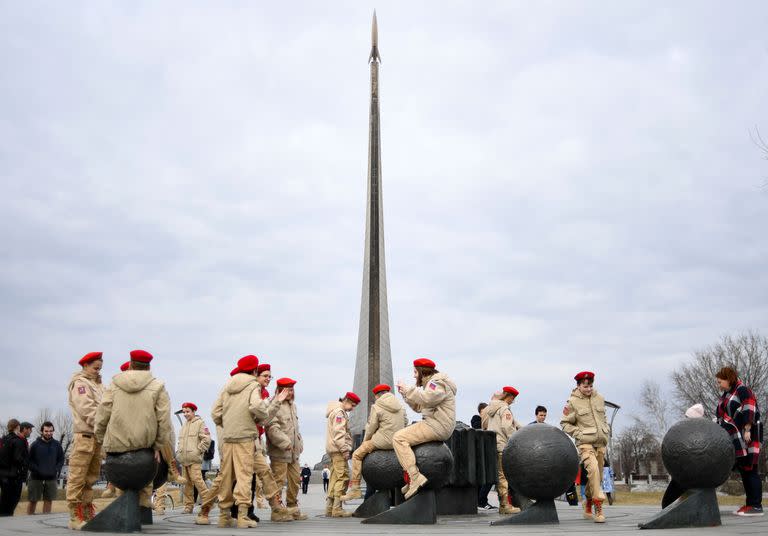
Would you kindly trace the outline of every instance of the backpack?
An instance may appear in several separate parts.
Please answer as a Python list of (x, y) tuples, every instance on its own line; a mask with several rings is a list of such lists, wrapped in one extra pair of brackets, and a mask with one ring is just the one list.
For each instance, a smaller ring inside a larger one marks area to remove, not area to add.
[(208, 461), (213, 460), (215, 451), (215, 440), (211, 440), (210, 444), (208, 448), (203, 455), (203, 460), (204, 460)]

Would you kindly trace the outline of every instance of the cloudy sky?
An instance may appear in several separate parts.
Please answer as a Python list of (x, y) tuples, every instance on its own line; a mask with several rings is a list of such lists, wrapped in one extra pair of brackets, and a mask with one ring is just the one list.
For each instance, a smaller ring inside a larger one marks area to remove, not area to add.
[[(528, 421), (539, 402), (559, 413), (578, 370), (595, 369), (600, 391), (631, 413), (643, 378), (665, 380), (676, 365), (724, 334), (753, 329), (768, 332), (768, 248), (765, 237), (768, 202), (768, 163), (749, 138), (756, 125), (768, 136), (768, 8), (764, 2), (683, 2), (649, 8), (645, 2), (449, 2), (379, 4), (384, 191), (391, 340), (395, 378), (409, 378), (412, 358), (430, 356), (459, 384), (458, 418), (468, 422), (476, 405), (505, 383), (519, 387), (518, 417)], [(153, 352), (155, 374), (166, 381), (174, 406), (193, 399), (205, 417), (236, 359), (250, 352), (273, 364), (275, 375), (295, 377), (308, 463), (322, 456), (325, 404), (351, 387), (356, 349), (364, 238), (369, 49), (372, 2), (120, 2), (4, 2), (0, 19), (0, 149), (1, 210), (0, 305), (0, 417), (32, 418), (40, 408), (66, 407), (66, 383), (84, 352), (102, 350), (108, 378), (136, 347)]]

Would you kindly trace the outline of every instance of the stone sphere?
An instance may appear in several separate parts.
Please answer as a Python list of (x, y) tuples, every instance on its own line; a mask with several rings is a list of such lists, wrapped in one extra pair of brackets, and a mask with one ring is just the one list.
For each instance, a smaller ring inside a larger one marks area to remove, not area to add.
[[(448, 447), (442, 442), (429, 442), (417, 446), (413, 449), (419, 471), (429, 480), (425, 488), (437, 489), (446, 485), (450, 477), (453, 464), (453, 457)], [(362, 475), (367, 484), (378, 490), (384, 490), (402, 487), (405, 483), (402, 469), (393, 450), (376, 450), (367, 455), (364, 460), (362, 468)]]
[(104, 472), (107, 480), (119, 488), (125, 490), (139, 490), (152, 482), (157, 470), (157, 465), (154, 459), (154, 451), (149, 448), (117, 454), (107, 454), (104, 466)]
[(662, 442), (662, 460), (671, 477), (685, 489), (698, 488), (711, 488), (719, 486), (728, 479), (735, 460), (735, 450), (729, 435), (716, 423), (704, 418), (692, 418), (678, 422), (669, 429)]
[(169, 466), (165, 459), (161, 457), (161, 461), (158, 465), (157, 470), (155, 476), (153, 480), (153, 489), (157, 489), (167, 482), (168, 476)]
[(546, 424), (536, 424), (524, 427), (513, 434), (502, 454), (502, 468), (510, 486), (523, 495), (532, 499), (552, 499), (565, 493), (573, 483), (579, 469), (579, 455), (571, 440), (562, 430)]

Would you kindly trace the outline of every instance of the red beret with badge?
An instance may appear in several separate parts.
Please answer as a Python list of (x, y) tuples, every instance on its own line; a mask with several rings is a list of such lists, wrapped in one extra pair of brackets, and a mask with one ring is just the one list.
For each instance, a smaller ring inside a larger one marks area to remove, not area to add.
[(519, 395), (519, 391), (515, 388), (510, 386), (503, 386), (502, 391), (506, 393), (511, 394), (515, 397)]
[(584, 371), (577, 373), (574, 377), (574, 379), (578, 382), (579, 382), (586, 379), (590, 380), (594, 380), (595, 376), (594, 372), (588, 371)]
[(436, 364), (431, 360), (427, 358), (419, 358), (413, 361), (413, 366), (416, 367), (436, 368)]
[(96, 360), (102, 359), (102, 352), (90, 352), (85, 355), (78, 361), (79, 365), (83, 366)]
[(387, 392), (391, 391), (391, 387), (389, 385), (385, 384), (380, 384), (376, 386), (372, 390), (374, 394), (377, 394), (381, 392)]
[(195, 412), (199, 409), (198, 408), (194, 403), (190, 402), (184, 402), (181, 407), (184, 408), (188, 408)]
[(277, 380), (277, 383), (276, 381), (278, 387), (292, 387), (297, 383), (296, 380), (294, 380), (290, 378), (285, 377)]
[(348, 392), (345, 394), (345, 398), (351, 401), (356, 404), (359, 404), (361, 400), (360, 397), (353, 392)]
[(257, 374), (261, 375), (260, 374), (265, 371), (271, 371), (271, 365), (267, 363), (260, 363), (257, 368)]
[(259, 364), (258, 358), (254, 355), (248, 355), (243, 357), (238, 360), (238, 367), (241, 372), (250, 373), (257, 369)]
[(130, 352), (131, 361), (143, 363), (150, 363), (153, 358), (152, 354), (144, 350), (137, 349)]

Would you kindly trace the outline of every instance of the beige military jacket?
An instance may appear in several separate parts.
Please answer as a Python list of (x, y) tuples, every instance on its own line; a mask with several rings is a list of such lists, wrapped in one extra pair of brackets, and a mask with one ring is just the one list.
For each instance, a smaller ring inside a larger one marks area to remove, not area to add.
[(457, 390), (455, 383), (445, 374), (437, 373), (427, 379), (425, 377), (426, 384), (421, 387), (411, 386), (406, 389), (404, 396), (405, 401), (414, 411), (422, 413), (424, 422), (434, 430), (440, 440), (446, 441), (453, 433), (455, 426), (455, 397)]
[(271, 460), (285, 462), (298, 462), (303, 449), (303, 442), (299, 427), (296, 406), (293, 401), (287, 400), (281, 403), (275, 416), (265, 427), (267, 438), (267, 451)]
[(205, 423), (199, 416), (195, 416), (191, 421), (185, 421), (179, 434), (176, 458), (181, 465), (185, 466), (202, 463), (203, 455), (210, 445), (211, 441), (210, 432)]
[(394, 433), (403, 428), (407, 425), (407, 418), (405, 407), (390, 391), (381, 395), (372, 406), (366, 427), (364, 439), (372, 441), (376, 449), (383, 450), (389, 450), (393, 449), (392, 441)]
[(256, 382), (256, 377), (250, 374), (239, 373), (229, 379), (214, 405), (211, 414), (214, 423), (223, 428), (222, 442), (233, 443), (256, 440), (259, 435), (256, 422), (267, 422), (272, 419), (278, 410), (280, 403), (277, 399), (261, 399), (261, 386)]
[(576, 387), (572, 392), (567, 404), (568, 414), (561, 417), (561, 426), (564, 431), (575, 439), (577, 445), (592, 445), (596, 447), (602, 447), (607, 445), (610, 433), (610, 429), (607, 422), (604, 398), (595, 390), (590, 397), (584, 396)]
[(502, 452), (513, 433), (523, 426), (516, 420), (508, 404), (501, 400), (490, 400), (488, 407), (484, 410), (488, 419), (487, 430), (496, 432), (497, 452)]
[(163, 382), (153, 377), (149, 371), (128, 370), (113, 377), (113, 381), (105, 391), (95, 419), (95, 435), (107, 453), (118, 453), (147, 448), (160, 449), (164, 444), (172, 447), (171, 434), (170, 400)]
[(93, 434), (94, 430), (96, 413), (103, 396), (103, 387), (101, 376), (90, 377), (82, 370), (73, 374), (68, 387), (68, 401), (73, 417), (73, 433), (80, 433)]
[(348, 416), (342, 407), (342, 403), (338, 401), (328, 403), (326, 414), (327, 421), (326, 440), (326, 451), (329, 455), (337, 453), (351, 453), (352, 449), (352, 437), (349, 429)]

